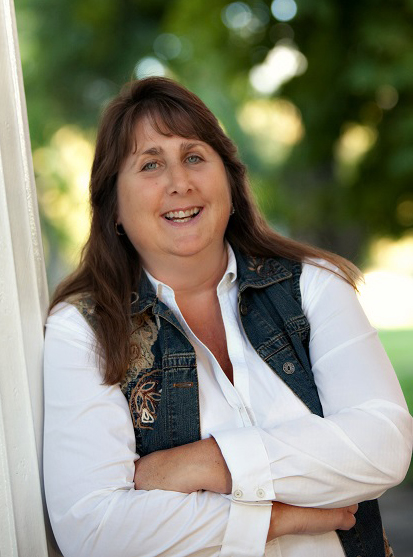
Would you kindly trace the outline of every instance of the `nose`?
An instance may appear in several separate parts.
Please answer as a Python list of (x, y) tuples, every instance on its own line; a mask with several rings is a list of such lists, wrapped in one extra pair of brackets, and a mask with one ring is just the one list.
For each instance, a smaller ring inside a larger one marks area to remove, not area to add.
[(193, 189), (187, 170), (181, 163), (175, 163), (169, 166), (168, 170), (167, 185), (167, 193), (171, 195), (178, 194), (183, 195), (187, 193)]

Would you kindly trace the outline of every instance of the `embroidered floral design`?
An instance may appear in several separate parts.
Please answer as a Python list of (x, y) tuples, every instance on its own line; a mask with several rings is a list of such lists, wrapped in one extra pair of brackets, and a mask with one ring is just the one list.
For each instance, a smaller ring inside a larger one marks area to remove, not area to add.
[[(288, 272), (286, 268), (285, 270), (276, 259), (272, 258), (266, 258), (250, 256), (248, 258), (248, 270), (256, 273), (259, 277), (265, 278), (269, 276), (274, 274), (278, 274), (282, 272), (284, 277), (291, 276), (291, 272)], [(285, 273), (289, 273), (286, 275)]]
[(255, 272), (259, 275), (261, 274), (263, 267), (264, 260), (263, 258), (249, 257), (248, 259), (249, 263), (248, 266), (248, 270)]
[(129, 405), (134, 427), (142, 429), (153, 429), (152, 425), (156, 419), (156, 414), (157, 406), (161, 398), (161, 389), (159, 389), (159, 382), (153, 375), (159, 373), (159, 370), (152, 370), (141, 377), (132, 390), (129, 401)]
[[(153, 429), (152, 425), (156, 418), (156, 409), (161, 397), (159, 383), (152, 375), (159, 370), (144, 372), (152, 369), (154, 364), (154, 355), (152, 351), (152, 347), (158, 336), (158, 328), (149, 315), (145, 314), (135, 314), (131, 320), (130, 351), (130, 359), (129, 366), (124, 379), (120, 385), (122, 391), (129, 401), (129, 406), (134, 427)], [(75, 296), (68, 301), (73, 304), (84, 317), (95, 331), (97, 326), (94, 300), (89, 296)], [(132, 382), (133, 387), (128, 397), (128, 390)]]
[(158, 330), (155, 324), (149, 315), (144, 314), (142, 315), (136, 315), (132, 317), (132, 332), (130, 338), (130, 363), (125, 378), (121, 384), (122, 393), (126, 394), (130, 382), (136, 380), (140, 372), (143, 370), (152, 368), (154, 363), (154, 356), (151, 349), (157, 338), (158, 334)]

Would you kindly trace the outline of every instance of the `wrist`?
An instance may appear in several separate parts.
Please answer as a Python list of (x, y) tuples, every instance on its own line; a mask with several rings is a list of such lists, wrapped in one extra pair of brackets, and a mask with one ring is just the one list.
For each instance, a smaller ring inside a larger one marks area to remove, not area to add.
[(269, 529), (267, 538), (267, 542), (278, 537), (287, 533), (286, 531), (283, 514), (283, 504), (273, 501), (272, 505)]

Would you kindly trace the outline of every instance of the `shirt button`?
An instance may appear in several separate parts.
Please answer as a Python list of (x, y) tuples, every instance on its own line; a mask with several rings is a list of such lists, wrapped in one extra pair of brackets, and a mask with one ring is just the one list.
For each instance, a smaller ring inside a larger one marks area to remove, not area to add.
[(287, 374), (293, 374), (295, 371), (295, 367), (293, 363), (291, 362), (285, 362), (283, 365), (283, 371)]
[(243, 495), (243, 493), (240, 489), (236, 489), (238, 490), (235, 490), (233, 494), (236, 499), (240, 499)]
[(257, 497), (263, 499), (265, 496), (265, 492), (264, 490), (260, 488), (261, 489), (257, 489), (256, 493)]

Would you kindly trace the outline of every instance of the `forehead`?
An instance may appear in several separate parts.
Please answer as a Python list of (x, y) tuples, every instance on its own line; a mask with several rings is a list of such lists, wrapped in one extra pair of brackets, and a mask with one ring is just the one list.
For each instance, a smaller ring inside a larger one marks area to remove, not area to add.
[(136, 147), (143, 142), (151, 141), (157, 138), (162, 137), (171, 137), (177, 135), (165, 127), (161, 129), (160, 125), (147, 115), (145, 115), (136, 122), (134, 129), (134, 142)]
[(203, 139), (200, 135), (205, 135), (202, 124), (199, 118), (189, 112), (182, 107), (175, 107), (168, 105), (149, 106), (142, 110), (142, 114), (138, 117), (137, 125), (141, 122), (150, 124), (152, 128), (162, 135), (174, 135), (182, 137)]
[(130, 154), (138, 154), (148, 147), (164, 145), (170, 143), (168, 139), (174, 139), (182, 141), (196, 141), (200, 143), (203, 143), (209, 147), (211, 146), (196, 135), (182, 135), (177, 132), (186, 130), (171, 130), (167, 128), (165, 123), (158, 120), (154, 121), (150, 116), (145, 115), (136, 122), (134, 130), (134, 135)]

